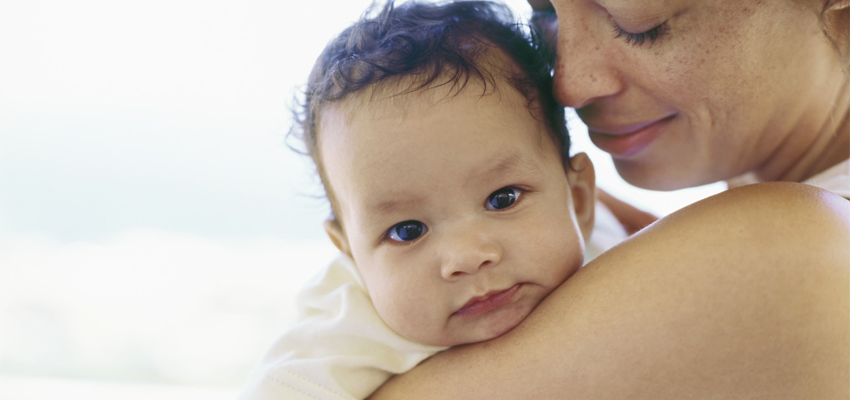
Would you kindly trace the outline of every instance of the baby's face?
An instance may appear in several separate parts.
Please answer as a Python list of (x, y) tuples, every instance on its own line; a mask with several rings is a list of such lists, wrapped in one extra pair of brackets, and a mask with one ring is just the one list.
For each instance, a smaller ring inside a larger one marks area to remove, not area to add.
[(500, 92), (481, 97), (482, 85), (473, 79), (458, 96), (445, 98), (446, 88), (435, 88), (392, 99), (375, 101), (347, 113), (338, 109), (327, 110), (321, 121), (320, 149), (328, 182), (336, 197), (338, 217), (344, 225), (344, 234), (330, 227), (329, 233), (341, 249), (353, 256), (379, 314), (397, 333), (420, 343), (450, 346), (493, 339), (518, 325), (552, 291), (579, 268), (583, 259), (582, 229), (592, 226), (593, 169), (588, 160), (580, 172), (565, 171), (561, 158), (541, 121), (535, 120), (526, 107), (526, 99), (506, 83), (499, 82)]

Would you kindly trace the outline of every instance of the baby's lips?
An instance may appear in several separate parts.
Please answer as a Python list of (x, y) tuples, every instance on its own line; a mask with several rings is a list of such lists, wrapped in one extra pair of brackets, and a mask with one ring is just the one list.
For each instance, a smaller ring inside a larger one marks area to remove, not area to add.
[(467, 316), (474, 316), (479, 315), (508, 303), (509, 303), (521, 285), (517, 284), (507, 289), (491, 291), (484, 295), (471, 298), (465, 305), (455, 312), (456, 315)]

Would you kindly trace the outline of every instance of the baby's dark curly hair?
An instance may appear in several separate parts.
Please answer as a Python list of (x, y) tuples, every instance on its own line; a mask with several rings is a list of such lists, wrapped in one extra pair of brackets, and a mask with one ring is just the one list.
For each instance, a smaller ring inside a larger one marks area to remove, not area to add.
[[(563, 158), (569, 155), (569, 138), (566, 126), (564, 109), (555, 100), (552, 90), (552, 70), (554, 58), (547, 52), (535, 30), (530, 26), (520, 23), (507, 6), (487, 1), (459, 1), (436, 3), (409, 1), (399, 5), (390, 0), (372, 17), (374, 5), (354, 24), (331, 41), (320, 55), (313, 68), (298, 108), (294, 112), (295, 122), (289, 134), (303, 141), (305, 151), (313, 160), (332, 206), (334, 199), (323, 170), (318, 147), (319, 123), (323, 111), (330, 105), (337, 104), (354, 95), (378, 87), (391, 89), (396, 95), (410, 93), (430, 87), (448, 85), (455, 94), (461, 91), (470, 79), (478, 79), (485, 84), (485, 94), (489, 85), (495, 87), (497, 77), (502, 78), (526, 98), (529, 110), (534, 117), (543, 119)], [(499, 51), (514, 64), (514, 68), (500, 68), (491, 63), (493, 50)]]

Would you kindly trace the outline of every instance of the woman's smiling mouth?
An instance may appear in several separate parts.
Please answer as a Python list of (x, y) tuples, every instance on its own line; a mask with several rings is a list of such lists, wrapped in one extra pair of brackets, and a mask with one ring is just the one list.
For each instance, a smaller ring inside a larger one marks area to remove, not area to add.
[(501, 291), (496, 291), (490, 292), (483, 296), (475, 297), (471, 299), (460, 309), (453, 314), (466, 317), (472, 317), (477, 316), (502, 306), (511, 302), (521, 285), (517, 284), (509, 288)]
[(588, 125), (590, 140), (600, 149), (607, 152), (613, 156), (626, 157), (637, 153), (646, 147), (659, 137), (662, 131), (677, 114), (675, 114), (653, 121), (608, 127), (600, 126), (592, 126)]

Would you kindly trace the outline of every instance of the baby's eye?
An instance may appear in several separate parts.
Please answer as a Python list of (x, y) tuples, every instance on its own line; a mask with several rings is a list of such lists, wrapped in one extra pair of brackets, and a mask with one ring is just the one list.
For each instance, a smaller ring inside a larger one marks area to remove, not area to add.
[(421, 236), (427, 229), (422, 222), (411, 220), (399, 223), (391, 227), (387, 233), (387, 237), (392, 240), (401, 242), (405, 242), (414, 240)]
[(514, 204), (521, 194), (521, 190), (514, 187), (505, 187), (494, 192), (488, 197), (485, 203), (485, 208), (489, 210), (498, 210), (507, 208)]

